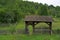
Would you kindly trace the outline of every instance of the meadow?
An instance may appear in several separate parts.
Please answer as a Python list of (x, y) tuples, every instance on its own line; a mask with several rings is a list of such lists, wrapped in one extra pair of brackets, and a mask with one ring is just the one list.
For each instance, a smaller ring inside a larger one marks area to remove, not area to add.
[[(24, 27), (25, 29), (25, 25), (23, 19), (22, 21), (21, 21), (17, 24), (11, 24), (5, 27), (3, 26), (4, 25), (0, 26), (0, 30), (8, 30), (8, 33), (6, 34), (0, 34), (0, 40), (60, 40), (60, 33), (53, 33), (52, 35), (46, 34), (39, 34), (41, 33), (33, 34), (29, 34), (21, 33), (25, 31)], [(60, 31), (60, 19), (58, 18), (54, 18), (54, 20), (52, 26), (52, 30), (56, 30)], [(42, 24), (38, 23), (40, 24), (36, 25), (37, 27), (42, 26), (48, 26), (44, 23), (40, 23)], [(32, 28), (33, 27), (29, 26), (29, 31), (32, 32)], [(16, 31), (13, 33), (11, 32)]]

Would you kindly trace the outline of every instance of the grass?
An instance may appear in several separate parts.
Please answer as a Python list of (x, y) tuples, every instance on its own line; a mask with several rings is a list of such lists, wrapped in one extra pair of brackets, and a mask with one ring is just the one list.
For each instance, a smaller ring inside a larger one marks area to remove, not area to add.
[(57, 35), (54, 34), (50, 36), (51, 35), (43, 34), (31, 35), (22, 34), (19, 34), (15, 35), (0, 35), (0, 40), (59, 40), (60, 39), (60, 35), (57, 34)]
[[(45, 34), (31, 34), (33, 35), (25, 34), (8, 34), (6, 35), (0, 35), (0, 40), (60, 40), (60, 34), (51, 34), (53, 35)], [(22, 21), (16, 25), (12, 25), (5, 27), (0, 27), (0, 30), (7, 30), (12, 31), (13, 30), (24, 29), (25, 27), (25, 25), (23, 21)], [(53, 23), (52, 28), (53, 30), (57, 30), (60, 29), (60, 21), (58, 20), (57, 22), (56, 19), (54, 19), (55, 21)], [(40, 23), (36, 25), (36, 27), (43, 26), (48, 26), (48, 25), (44, 23)], [(32, 32), (32, 27), (30, 26), (28, 27), (30, 32)]]

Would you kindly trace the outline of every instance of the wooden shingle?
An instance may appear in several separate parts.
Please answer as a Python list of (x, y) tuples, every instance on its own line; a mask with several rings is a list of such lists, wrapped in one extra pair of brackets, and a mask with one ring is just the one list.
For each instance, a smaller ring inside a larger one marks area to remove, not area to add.
[(36, 21), (47, 22), (52, 22), (53, 21), (52, 17), (48, 16), (43, 16), (33, 15), (29, 15), (25, 17), (25, 21)]

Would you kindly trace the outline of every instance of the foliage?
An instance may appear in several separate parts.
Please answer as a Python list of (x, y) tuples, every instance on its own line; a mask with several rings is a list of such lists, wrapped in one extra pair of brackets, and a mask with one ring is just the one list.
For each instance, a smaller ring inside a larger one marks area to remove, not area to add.
[(45, 4), (44, 5), (41, 3), (37, 3), (25, 1), (19, 0), (0, 0), (0, 22), (3, 23), (15, 23), (24, 18), (26, 14), (27, 15), (35, 15), (48, 16), (56, 17), (60, 17), (60, 6), (58, 6), (54, 7), (53, 5), (49, 5)]

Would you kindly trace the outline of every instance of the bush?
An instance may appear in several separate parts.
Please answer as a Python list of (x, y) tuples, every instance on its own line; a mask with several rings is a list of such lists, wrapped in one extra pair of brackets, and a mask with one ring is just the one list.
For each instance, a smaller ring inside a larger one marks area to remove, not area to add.
[(19, 18), (19, 14), (15, 11), (4, 11), (6, 12), (2, 11), (0, 13), (0, 23), (14, 23), (18, 22)]

